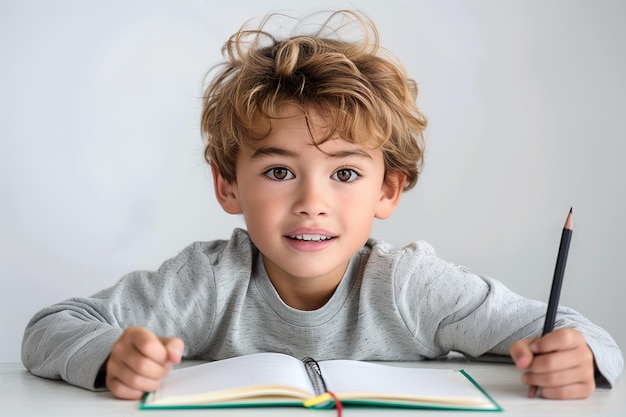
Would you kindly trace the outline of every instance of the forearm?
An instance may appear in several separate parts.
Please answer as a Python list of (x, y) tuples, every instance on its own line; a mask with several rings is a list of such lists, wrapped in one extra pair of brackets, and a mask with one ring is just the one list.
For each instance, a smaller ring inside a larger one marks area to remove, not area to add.
[[(457, 284), (466, 293), (473, 289), (474, 296), (465, 298), (466, 304), (455, 303), (458, 297), (454, 294), (446, 296), (447, 292), (439, 292), (441, 301), (453, 304), (455, 313), (445, 317), (438, 321), (436, 340), (440, 341), (442, 347), (447, 350), (455, 350), (476, 358), (485, 355), (508, 355), (512, 344), (518, 340), (541, 336), (547, 307), (545, 303), (525, 298), (512, 292), (502, 284), (489, 278), (481, 278), (488, 285), (488, 291), (476, 291), (481, 283), (470, 276), (465, 276), (466, 282), (472, 282), (471, 289)], [(623, 370), (623, 357), (621, 351), (607, 331), (596, 325), (571, 308), (559, 307), (555, 328), (572, 328), (582, 333), (593, 354), (597, 365), (596, 386), (605, 388), (612, 387), (616, 379)]]
[[(615, 381), (622, 371), (624, 364), (623, 354), (613, 339), (606, 330), (594, 324), (576, 311), (566, 307), (560, 307), (557, 314), (557, 319), (554, 330), (566, 328), (574, 329), (582, 333), (589, 348), (593, 354), (596, 369), (595, 376), (596, 386), (600, 388), (610, 388), (614, 386)], [(508, 354), (511, 346), (516, 340), (542, 336), (544, 317), (541, 317), (499, 343), (489, 350), (487, 356), (494, 353), (501, 354)]]
[(604, 329), (594, 326), (591, 329), (587, 328), (584, 329), (578, 328), (584, 335), (587, 344), (591, 350), (594, 356), (594, 361), (596, 370), (595, 375), (596, 386), (599, 388), (612, 388), (618, 376), (622, 373), (624, 365), (624, 360), (622, 352), (609, 334)]
[(22, 345), (22, 359), (24, 366), (34, 374), (40, 376), (53, 379), (62, 379), (72, 384), (91, 390), (95, 389), (95, 380), (101, 365), (106, 359), (110, 353), (111, 346), (120, 336), (122, 329), (107, 322), (95, 318), (93, 314), (89, 314), (87, 309), (77, 307), (73, 302), (66, 305), (57, 305), (44, 309), (33, 318), (26, 329)]

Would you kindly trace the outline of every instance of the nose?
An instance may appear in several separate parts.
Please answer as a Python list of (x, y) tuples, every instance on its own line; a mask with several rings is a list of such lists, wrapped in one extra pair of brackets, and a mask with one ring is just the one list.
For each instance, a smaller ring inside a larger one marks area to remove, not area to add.
[(294, 205), (294, 212), (299, 215), (314, 217), (317, 216), (321, 216), (329, 214), (330, 208), (330, 201), (331, 191), (329, 186), (322, 180), (311, 178), (301, 181), (297, 189), (297, 194)]

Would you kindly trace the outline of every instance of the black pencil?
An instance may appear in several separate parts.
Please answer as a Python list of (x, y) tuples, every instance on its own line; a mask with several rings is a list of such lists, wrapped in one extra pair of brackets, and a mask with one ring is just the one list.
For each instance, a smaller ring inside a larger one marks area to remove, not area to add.
[[(542, 335), (545, 335), (553, 330), (556, 317), (564, 274), (573, 228), (573, 220), (572, 207), (570, 209), (563, 228), (553, 279)], [(530, 385), (528, 395), (531, 398), (535, 397), (538, 388)]]

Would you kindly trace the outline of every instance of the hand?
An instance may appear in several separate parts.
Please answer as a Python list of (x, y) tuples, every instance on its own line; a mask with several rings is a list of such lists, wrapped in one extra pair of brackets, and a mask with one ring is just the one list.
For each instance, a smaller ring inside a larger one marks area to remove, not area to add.
[(185, 344), (179, 338), (165, 338), (159, 337), (147, 329), (139, 327), (128, 327), (112, 347), (111, 353), (106, 364), (106, 384), (115, 397), (123, 399), (140, 399), (145, 392), (156, 390), (159, 386), (162, 378), (167, 375), (174, 364), (180, 363)]
[(568, 399), (585, 398), (591, 395), (595, 388), (594, 369), (594, 357), (583, 336), (579, 331), (572, 329), (559, 329), (539, 338), (519, 340), (511, 346), (510, 353), (518, 368), (528, 371), (521, 376), (524, 384), (541, 387), (541, 396), (545, 398), (558, 399)]

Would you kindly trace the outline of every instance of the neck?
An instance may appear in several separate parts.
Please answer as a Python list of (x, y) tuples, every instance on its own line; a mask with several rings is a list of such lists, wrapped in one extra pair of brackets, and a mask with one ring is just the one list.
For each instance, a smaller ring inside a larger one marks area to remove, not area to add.
[(299, 310), (308, 311), (317, 310), (327, 303), (332, 296), (336, 287), (336, 286), (329, 291), (324, 290), (312, 291), (298, 291), (292, 288), (278, 288), (283, 286), (278, 286), (272, 281), (273, 284), (284, 303), (293, 308)]
[(310, 311), (318, 309), (327, 303), (334, 293), (342, 278), (348, 265), (344, 265), (322, 277), (300, 277), (291, 275), (280, 269), (270, 261), (264, 258), (264, 265), (269, 278), (272, 284), (285, 304), (295, 309), (306, 311)]

